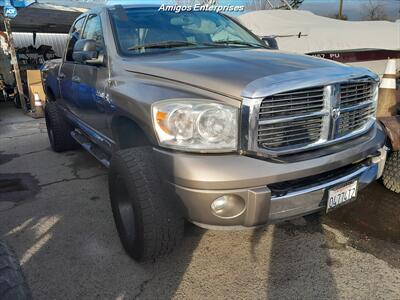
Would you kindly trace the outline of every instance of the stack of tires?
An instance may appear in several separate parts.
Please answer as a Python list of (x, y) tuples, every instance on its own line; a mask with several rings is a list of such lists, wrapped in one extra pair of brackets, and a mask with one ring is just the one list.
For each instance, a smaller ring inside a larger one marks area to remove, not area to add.
[(400, 151), (394, 151), (388, 156), (382, 178), (383, 178), (383, 182), (385, 187), (390, 190), (396, 193), (400, 193)]

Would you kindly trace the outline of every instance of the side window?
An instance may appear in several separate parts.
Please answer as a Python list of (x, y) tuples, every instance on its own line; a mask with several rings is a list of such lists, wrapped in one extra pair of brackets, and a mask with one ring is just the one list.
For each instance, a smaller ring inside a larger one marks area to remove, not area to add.
[(75, 44), (80, 37), (84, 23), (85, 19), (85, 17), (82, 17), (75, 22), (73, 26), (69, 36), (69, 40), (67, 46), (66, 61), (73, 61), (72, 54)]
[(103, 35), (100, 16), (96, 15), (90, 15), (87, 20), (86, 25), (82, 34), (82, 39), (88, 39), (95, 40), (96, 42), (97, 47), (99, 51), (103, 50), (104, 46), (103, 41)]

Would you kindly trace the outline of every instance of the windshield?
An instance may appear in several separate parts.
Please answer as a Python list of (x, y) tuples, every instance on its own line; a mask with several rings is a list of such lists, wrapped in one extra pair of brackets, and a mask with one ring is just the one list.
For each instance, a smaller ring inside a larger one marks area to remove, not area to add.
[(212, 47), (266, 47), (263, 43), (229, 18), (215, 12), (183, 12), (179, 13), (164, 11), (160, 11), (156, 8), (124, 8), (118, 6), (115, 8), (110, 9), (110, 13), (118, 47), (122, 55), (134, 55), (152, 52), (166, 51), (166, 49)]

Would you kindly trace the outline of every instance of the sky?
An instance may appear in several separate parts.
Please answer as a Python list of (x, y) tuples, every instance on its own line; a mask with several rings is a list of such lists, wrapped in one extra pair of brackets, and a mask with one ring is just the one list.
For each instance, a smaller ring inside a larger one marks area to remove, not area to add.
[[(300, 9), (308, 10), (321, 15), (333, 15), (337, 13), (339, 4), (339, 0), (304, 0), (303, 4)], [(365, 4), (371, 0), (342, 0), (344, 1), (344, 14), (351, 20), (359, 20), (363, 18)], [(377, 3), (383, 4), (386, 14), (392, 19), (400, 19), (400, 0), (372, 0), (370, 1)], [(174, 0), (112, 0), (108, 2), (129, 3), (152, 4), (170, 3)], [(222, 5), (233, 4), (241, 5), (247, 2), (247, 0), (218, 0)], [(62, 1), (56, 0), (38, 0), (41, 2), (50, 2), (56, 3)], [(103, 2), (107, 0), (75, 0), (80, 2), (85, 1), (89, 2), (94, 1)], [(74, 0), (66, 1), (65, 0), (61, 2), (75, 2)], [(278, 0), (271, 0), (276, 1)]]
[[(331, 15), (335, 13), (338, 9), (339, 0), (305, 0), (301, 8), (305, 10), (309, 10), (317, 14), (327, 15)], [(364, 10), (364, 6), (368, 4), (369, 0), (344, 0), (344, 8), (343, 6), (344, 14), (346, 15), (352, 20), (358, 20), (363, 18)], [(382, 4), (386, 14), (392, 19), (400, 19), (400, 0), (374, 0), (371, 2)]]
[[(334, 15), (338, 10), (339, 4), (339, 0), (304, 0), (303, 4), (299, 9), (309, 10), (317, 14), (326, 15)], [(350, 20), (361, 20), (364, 16), (364, 12), (363, 12), (365, 4), (369, 2), (369, 0), (344, 0), (344, 14), (347, 15)], [(373, 2), (379, 3), (383, 5), (387, 15), (392, 19), (400, 19), (400, 0), (370, 0)], [(220, 3), (224, 5), (227, 4), (235, 4), (240, 5), (246, 2), (246, 0), (220, 0)], [(126, 0), (121, 0), (125, 2), (127, 1), (137, 3), (159, 3), (164, 2), (161, 0), (138, 0), (134, 1)], [(115, 0), (120, 2), (122, 1), (120, 0)]]

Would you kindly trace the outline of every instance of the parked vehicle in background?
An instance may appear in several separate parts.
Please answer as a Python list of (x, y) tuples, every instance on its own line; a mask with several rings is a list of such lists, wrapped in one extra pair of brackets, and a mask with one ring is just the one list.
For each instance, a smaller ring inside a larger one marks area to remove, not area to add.
[(261, 38), (274, 39), (277, 47), (281, 50), (310, 55), (360, 67), (365, 67), (382, 76), (385, 70), (387, 58), (397, 59), (398, 72), (400, 68), (400, 30), (400, 22), (378, 21), (344, 21), (316, 15), (308, 11), (294, 10), (262, 10), (247, 13), (237, 17), (240, 22)]
[(74, 149), (79, 143), (109, 169), (109, 186), (112, 209), (120, 239), (127, 252), (136, 260), (151, 259), (171, 251), (183, 236), (184, 219), (202, 227), (214, 229), (248, 228), (322, 211), (330, 211), (354, 200), (359, 190), (381, 176), (386, 156), (384, 133), (375, 118), (378, 76), (364, 69), (355, 68), (307, 56), (283, 53), (271, 50), (253, 34), (230, 18), (214, 12), (160, 12), (156, 6), (126, 6), (116, 5), (93, 10), (79, 17), (73, 25), (63, 61), (46, 63), (43, 74), (48, 101), (45, 109), (48, 132), (52, 148), (58, 152)]

